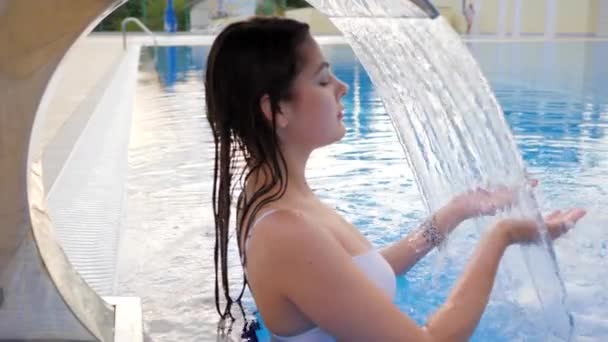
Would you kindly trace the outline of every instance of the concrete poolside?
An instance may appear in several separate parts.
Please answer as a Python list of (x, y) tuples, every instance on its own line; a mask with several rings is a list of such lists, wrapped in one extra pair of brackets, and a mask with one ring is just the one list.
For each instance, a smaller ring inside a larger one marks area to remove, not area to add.
[(87, 37), (78, 41), (65, 56), (47, 90), (46, 96), (46, 108), (40, 108), (43, 112), (44, 126), (39, 132), (40, 157), (42, 158), (44, 171), (44, 182), (47, 193), (52, 187), (58, 175), (81, 131), (93, 111), (113, 72), (124, 54), (119, 36), (109, 39), (98, 39), (94, 37)]

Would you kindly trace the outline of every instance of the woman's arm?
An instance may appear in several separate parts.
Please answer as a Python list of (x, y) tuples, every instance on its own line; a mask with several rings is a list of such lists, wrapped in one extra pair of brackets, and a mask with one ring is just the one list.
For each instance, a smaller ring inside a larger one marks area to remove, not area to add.
[[(330, 233), (313, 225), (300, 216), (287, 212), (282, 212), (261, 223), (251, 241), (250, 267), (260, 267), (268, 271), (260, 274), (258, 279), (251, 279), (252, 284), (258, 281), (266, 280), (273, 290), (297, 307), (306, 317), (340, 341), (401, 341), (422, 342), (465, 341), (471, 336), (488, 301), (500, 260), (507, 246), (513, 243), (533, 242), (537, 237), (535, 221), (505, 221), (489, 231), (478, 246), (463, 275), (443, 306), (432, 316), (424, 327), (419, 326), (392, 303), (392, 299), (375, 285), (354, 263), (351, 257)], [(565, 222), (575, 222), (584, 215), (584, 211), (571, 211), (553, 217), (548, 227), (552, 237), (556, 237), (564, 232)]]
[[(482, 243), (482, 247), (477, 248), (463, 275), (459, 280), (445, 303), (428, 321), (427, 328), (431, 334), (439, 341), (466, 341), (472, 334), (487, 304), (494, 281), (499, 262), (507, 246), (514, 244), (525, 244), (535, 242), (540, 238), (537, 222), (533, 220), (511, 219), (506, 219), (499, 222)], [(587, 213), (581, 209), (573, 209), (563, 212), (558, 210), (545, 217), (547, 231), (549, 239), (556, 239), (567, 232), (579, 220)]]
[(507, 230), (496, 228), (483, 238), (467, 266), (464, 273), (460, 278), (446, 301), (431, 317), (427, 322), (426, 328), (433, 337), (433, 341), (467, 341), (474, 331), (488, 302), (500, 261), (510, 242), (508, 237)]
[[(430, 228), (429, 223), (431, 223), (441, 236), (445, 237), (462, 222), (472, 217), (486, 215), (493, 215), (497, 210), (510, 205), (515, 201), (519, 189), (499, 186), (491, 190), (487, 190), (479, 188), (456, 196), (447, 204), (431, 216), (430, 220), (423, 223), (419, 229), (380, 251), (397, 275), (405, 273), (434, 248), (435, 244), (429, 242), (424, 233)], [(538, 184), (538, 180), (530, 180), (529, 186), (534, 187)]]
[[(408, 271), (423, 257), (427, 254), (435, 247), (424, 235), (425, 229), (428, 229), (426, 221), (420, 228), (395, 243), (388, 246), (380, 251), (383, 256), (391, 266), (396, 275), (404, 274)], [(436, 212), (432, 217), (432, 223), (443, 236), (447, 236), (450, 232), (462, 222), (468, 218), (468, 214), (457, 201), (453, 200), (451, 202)]]

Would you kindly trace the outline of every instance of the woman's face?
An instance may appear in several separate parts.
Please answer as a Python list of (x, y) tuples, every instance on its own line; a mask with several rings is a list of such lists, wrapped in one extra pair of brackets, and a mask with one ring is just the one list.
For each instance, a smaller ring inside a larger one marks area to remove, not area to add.
[(287, 120), (287, 125), (277, 133), (284, 144), (294, 144), (312, 150), (316, 148), (330, 144), (341, 139), (345, 133), (345, 129), (343, 121), (343, 113), (344, 107), (339, 100), (348, 92), (348, 86), (334, 76), (321, 51), (319, 46), (313, 38), (309, 37), (300, 47), (300, 51), (303, 57), (304, 65), (294, 82), (290, 100), (281, 102), (281, 111)]

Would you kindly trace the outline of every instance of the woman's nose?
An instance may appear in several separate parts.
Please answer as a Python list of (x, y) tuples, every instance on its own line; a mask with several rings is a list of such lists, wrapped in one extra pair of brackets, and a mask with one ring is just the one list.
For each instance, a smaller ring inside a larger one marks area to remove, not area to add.
[(340, 98), (347, 94), (349, 89), (349, 85), (344, 82), (338, 79), (338, 97)]

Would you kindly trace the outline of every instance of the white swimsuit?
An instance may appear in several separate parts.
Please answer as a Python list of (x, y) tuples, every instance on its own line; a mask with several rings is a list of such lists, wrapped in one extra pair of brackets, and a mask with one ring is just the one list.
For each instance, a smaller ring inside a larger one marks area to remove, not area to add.
[[(379, 252), (376, 249), (372, 249), (362, 255), (353, 256), (353, 260), (368, 277), (374, 283), (382, 290), (390, 296), (390, 298), (394, 298), (396, 291), (396, 278), (393, 269)], [(291, 336), (280, 336), (272, 333), (273, 341), (298, 342), (324, 342), (335, 341), (334, 337), (317, 327), (297, 335)], [(254, 227), (265, 218), (279, 210), (277, 209), (271, 209), (259, 216), (250, 228), (249, 234), (245, 243), (245, 248), (247, 248), (248, 242)]]

